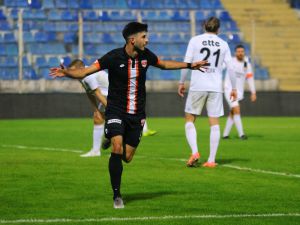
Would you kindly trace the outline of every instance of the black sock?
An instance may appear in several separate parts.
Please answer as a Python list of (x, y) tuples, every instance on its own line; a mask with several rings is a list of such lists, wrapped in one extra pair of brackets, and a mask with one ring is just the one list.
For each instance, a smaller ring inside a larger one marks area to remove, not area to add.
[(115, 199), (117, 197), (121, 197), (120, 191), (121, 179), (123, 167), (122, 162), (122, 155), (113, 153), (111, 153), (111, 156), (109, 160), (109, 170), (110, 174), (111, 184), (113, 190), (114, 196), (113, 198)]

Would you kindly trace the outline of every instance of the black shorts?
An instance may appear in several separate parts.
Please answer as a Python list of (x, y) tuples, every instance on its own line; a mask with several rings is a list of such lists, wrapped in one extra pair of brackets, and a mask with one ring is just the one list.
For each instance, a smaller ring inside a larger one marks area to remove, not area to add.
[(112, 137), (120, 135), (123, 136), (123, 143), (127, 144), (133, 147), (137, 147), (141, 139), (145, 118), (141, 116), (137, 115), (133, 115), (127, 114), (120, 116), (121, 115), (112, 114), (108, 114), (107, 116), (106, 114), (105, 127), (105, 137), (109, 139), (113, 138)]

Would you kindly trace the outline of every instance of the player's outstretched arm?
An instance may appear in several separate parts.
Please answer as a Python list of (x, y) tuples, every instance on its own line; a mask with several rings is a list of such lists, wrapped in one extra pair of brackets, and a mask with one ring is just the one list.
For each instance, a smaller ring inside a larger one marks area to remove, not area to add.
[(94, 64), (88, 67), (74, 69), (57, 67), (53, 68), (50, 68), (50, 73), (49, 75), (54, 78), (58, 77), (62, 77), (67, 76), (71, 78), (77, 79), (81, 79), (88, 75), (89, 75), (98, 71), (99, 69)]
[(168, 60), (160, 60), (156, 66), (156, 67), (167, 70), (185, 69), (188, 68), (188, 69), (204, 71), (201, 69), (205, 69), (205, 65), (207, 64), (207, 60), (201, 61), (190, 63), (181, 62)]
[(107, 105), (107, 99), (106, 98), (98, 88), (97, 88), (94, 93), (95, 96), (98, 100), (99, 101), (106, 107)]

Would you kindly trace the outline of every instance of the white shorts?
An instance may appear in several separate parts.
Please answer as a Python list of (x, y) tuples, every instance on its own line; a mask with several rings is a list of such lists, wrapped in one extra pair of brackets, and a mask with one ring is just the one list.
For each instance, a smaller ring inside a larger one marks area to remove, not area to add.
[(235, 107), (239, 106), (239, 101), (243, 99), (236, 98), (238, 99), (234, 101), (233, 102), (230, 98), (230, 93), (232, 92), (226, 91), (225, 90), (224, 95), (226, 100), (228, 104), (230, 109)]
[(223, 102), (223, 94), (218, 92), (195, 91), (189, 91), (188, 96), (186, 101), (185, 112), (188, 113), (196, 115), (200, 115), (204, 106), (205, 103), (206, 105), (207, 113), (209, 117), (220, 117), (224, 115)]

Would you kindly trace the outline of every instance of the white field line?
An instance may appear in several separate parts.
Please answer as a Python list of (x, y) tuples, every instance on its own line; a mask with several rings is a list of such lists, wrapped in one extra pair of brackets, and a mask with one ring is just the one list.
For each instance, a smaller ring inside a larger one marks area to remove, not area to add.
[[(270, 171), (266, 170), (256, 169), (244, 167), (237, 166), (229, 164), (220, 165), (220, 166), (236, 170), (247, 171), (257, 173), (268, 174), (280, 176), (293, 177), (300, 178), (300, 174), (294, 174), (283, 172)], [(80, 150), (66, 149), (60, 148), (40, 147), (29, 146), (15, 145), (1, 145), (1, 147), (8, 147), (22, 149), (29, 149), (47, 151), (59, 151), (68, 152), (81, 153), (84, 152)], [(160, 160), (176, 161), (185, 162), (186, 160), (187, 159), (177, 158), (157, 157), (151, 157), (139, 155), (138, 155), (134, 157), (137, 158), (148, 158)]]
[(282, 172), (267, 171), (267, 170), (256, 169), (244, 167), (241, 167), (233, 165), (227, 164), (225, 164), (221, 166), (226, 167), (228, 168), (240, 170), (252, 172), (267, 174), (277, 175), (282, 176), (293, 177), (300, 178), (300, 175), (298, 174), (293, 174)]
[(72, 149), (57, 148), (47, 147), (27, 146), (19, 145), (1, 145), (1, 147), (8, 148), (25, 149), (35, 150), (50, 151), (57, 151), (68, 152), (81, 153), (84, 151)]
[(174, 216), (170, 215), (164, 216), (159, 216), (137, 217), (114, 217), (94, 218), (90, 218), (76, 219), (66, 218), (44, 219), (29, 219), (7, 220), (0, 220), (0, 224), (16, 224), (27, 223), (31, 224), (36, 223), (74, 223), (97, 222), (105, 222), (128, 221), (143, 221), (156, 220), (160, 221), (165, 220), (169, 220), (192, 219), (215, 219), (238, 218), (263, 218), (286, 217), (299, 217), (300, 213), (272, 213), (270, 214), (239, 214), (217, 215), (190, 215)]

